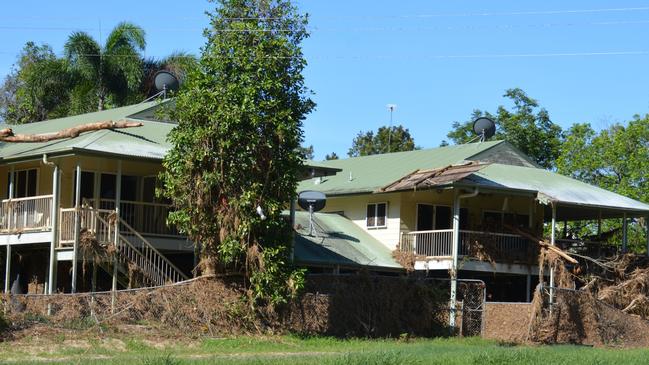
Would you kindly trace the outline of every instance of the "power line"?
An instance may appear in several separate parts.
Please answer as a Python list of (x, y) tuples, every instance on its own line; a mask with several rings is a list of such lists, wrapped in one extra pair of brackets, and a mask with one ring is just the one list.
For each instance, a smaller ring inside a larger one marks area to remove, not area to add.
[[(607, 21), (572, 23), (548, 23), (526, 24), (482, 24), (439, 26), (429, 26), (409, 27), (405, 26), (387, 27), (325, 27), (315, 26), (307, 27), (307, 31), (317, 32), (321, 31), (342, 32), (366, 32), (423, 31), (446, 30), (470, 30), (493, 29), (543, 28), (566, 27), (595, 26), (639, 25), (649, 24), (649, 20), (634, 20), (632, 21)], [(100, 31), (99, 28), (88, 27), (84, 28), (39, 26), (0, 26), (0, 30), (8, 30), (12, 31), (16, 30), (57, 31)], [(268, 32), (292, 32), (295, 30), (289, 29), (263, 28), (259, 29), (221, 29), (208, 28), (209, 31), (221, 32), (259, 33)], [(201, 31), (205, 28), (187, 27), (155, 27), (146, 29), (149, 31), (187, 31), (196, 32)]]
[[(447, 13), (414, 14), (390, 15), (350, 15), (314, 16), (311, 18), (320, 19), (375, 19), (398, 18), (423, 18), (446, 17), (481, 17), (504, 16), (546, 15), (574, 14), (595, 13), (626, 12), (638, 12), (649, 11), (649, 7), (619, 7), (615, 8), (577, 9), (538, 10), (498, 12), (481, 12)], [(65, 17), (43, 16), (26, 16), (22, 17), (14, 15), (0, 18), (15, 20), (28, 19), (38, 20), (43, 19), (60, 19), (64, 20), (79, 19), (86, 19), (86, 17)], [(219, 19), (234, 21), (251, 20), (281, 20), (281, 18), (271, 17), (231, 17)], [(179, 17), (176, 19), (185, 20), (192, 20), (205, 19), (205, 17)], [(156, 17), (138, 17), (141, 19), (158, 19), (157, 15)]]
[[(480, 59), (503, 58), (537, 58), (568, 57), (618, 56), (642, 56), (649, 55), (649, 50), (640, 50), (638, 51), (609, 51), (587, 52), (556, 52), (534, 53), (515, 53), (493, 54), (460, 54), (438, 55), (391, 55), (387, 56), (381, 55), (351, 55), (335, 56), (331, 55), (321, 56), (316, 55), (304, 56), (276, 56), (268, 55), (261, 58), (274, 59), (283, 59), (306, 58), (310, 60), (415, 60), (456, 59)], [(104, 54), (100, 56), (105, 57), (142, 58), (142, 56), (134, 55)], [(208, 57), (213, 59), (232, 58), (246, 59), (257, 56), (249, 55), (251, 56), (214, 56)], [(95, 57), (99, 57), (100, 54), (80, 54), (77, 56)], [(196, 58), (188, 54), (188, 56), (178, 56), (178, 58)], [(0, 54), (13, 54), (10, 52), (4, 51), (0, 51)], [(58, 56), (62, 57), (61, 52)]]

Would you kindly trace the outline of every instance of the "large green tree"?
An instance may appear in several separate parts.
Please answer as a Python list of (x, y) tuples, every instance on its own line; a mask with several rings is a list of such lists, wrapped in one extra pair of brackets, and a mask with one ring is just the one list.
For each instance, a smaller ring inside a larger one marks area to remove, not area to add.
[(359, 132), (352, 142), (352, 146), (347, 153), (351, 157), (363, 156), (393, 152), (410, 151), (417, 149), (415, 142), (408, 129), (401, 125), (389, 127), (387, 126), (381, 126), (375, 134), (374, 131)]
[(522, 90), (518, 88), (506, 90), (504, 96), (512, 102), (514, 106), (511, 110), (504, 106), (499, 106), (495, 114), (475, 109), (470, 119), (462, 123), (454, 121), (452, 129), (446, 136), (456, 144), (466, 143), (477, 138), (472, 128), (474, 119), (483, 116), (488, 117), (494, 120), (497, 126), (496, 139), (506, 140), (536, 161), (541, 166), (547, 168), (555, 168), (555, 162), (559, 155), (559, 151), (562, 141), (562, 130), (560, 126), (552, 122), (548, 113), (545, 109), (541, 108), (536, 100), (530, 97)]
[[(96, 109), (101, 110), (111, 106), (120, 106), (139, 101), (141, 95), (138, 91), (143, 77), (143, 64), (141, 53), (146, 46), (144, 30), (137, 25), (127, 22), (121, 22), (108, 35), (104, 45), (101, 45), (87, 33), (81, 31), (72, 33), (65, 44), (65, 54), (72, 70), (82, 81), (78, 83), (74, 92), (75, 99), (82, 100), (75, 108), (93, 108), (85, 105), (90, 101), (95, 101)], [(77, 110), (83, 112), (90, 110)]]
[(6, 122), (15, 123), (28, 123), (67, 115), (70, 97), (69, 90), (73, 83), (73, 78), (67, 71), (67, 63), (62, 59), (56, 57), (50, 46), (46, 45), (37, 45), (32, 42), (27, 42), (20, 54), (14, 69), (5, 79), (0, 89), (0, 118)]
[[(589, 124), (575, 124), (567, 131), (565, 140), (561, 147), (557, 165), (558, 172), (634, 199), (649, 203), (649, 114), (643, 117), (637, 116), (626, 124), (615, 124), (597, 133)], [(630, 227), (630, 243), (639, 243), (639, 247), (645, 248), (645, 229), (640, 225), (640, 221), (636, 219)], [(618, 220), (609, 220), (604, 222), (604, 230), (619, 228), (622, 223)], [(591, 234), (595, 232), (593, 224), (578, 228)]]
[(276, 303), (285, 299), (301, 282), (301, 271), (292, 269), (290, 263), (291, 226), (281, 213), (288, 205), (295, 193), (302, 166), (302, 157), (298, 149), (302, 138), (302, 122), (314, 106), (301, 74), (306, 64), (300, 45), (307, 36), (306, 20), (288, 0), (220, 0), (211, 16), (210, 27), (205, 32), (207, 39), (196, 71), (190, 72), (177, 100), (174, 116), (178, 123), (169, 136), (172, 147), (164, 161), (162, 193), (172, 201), (175, 209), (168, 218), (200, 246), (200, 270), (205, 274), (223, 271), (246, 273), (255, 298), (264, 298)]

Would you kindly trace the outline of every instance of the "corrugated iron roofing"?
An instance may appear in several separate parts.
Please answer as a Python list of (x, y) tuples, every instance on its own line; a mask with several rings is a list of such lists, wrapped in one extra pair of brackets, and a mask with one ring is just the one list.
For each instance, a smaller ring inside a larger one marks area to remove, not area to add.
[(367, 193), (375, 191), (419, 169), (435, 169), (459, 163), (504, 142), (505, 141), (490, 141), (481, 143), (475, 143), (404, 152), (391, 153), (319, 162), (324, 166), (339, 168), (342, 171), (333, 176), (305, 180), (299, 184), (299, 190), (314, 190), (321, 191), (329, 195), (337, 195)]
[(610, 208), (643, 212), (649, 212), (649, 205), (601, 188), (543, 169), (497, 164), (491, 164), (463, 180), (469, 184), (500, 189), (512, 189), (528, 191), (532, 193), (542, 194), (552, 200), (560, 203), (598, 208)]
[(333, 213), (314, 213), (313, 219), (314, 223), (314, 233), (309, 236), (309, 213), (298, 210), (295, 217), (295, 223), (300, 228), (296, 230), (294, 253), (296, 261), (302, 264), (323, 265), (335, 265), (373, 268), (404, 269), (393, 258), (390, 250), (364, 230), (347, 218)]
[(56, 140), (38, 143), (12, 143), (0, 142), (0, 158), (5, 161), (33, 158), (47, 154), (60, 154), (76, 152), (84, 152), (120, 155), (147, 159), (162, 160), (169, 147), (166, 139), (174, 124), (130, 117), (136, 114), (145, 115), (150, 113), (162, 103), (154, 101), (97, 112), (39, 122), (18, 125), (2, 126), (12, 128), (16, 134), (37, 134), (55, 132), (83, 124), (104, 121), (133, 120), (143, 122), (143, 126), (134, 128), (96, 131), (84, 133), (75, 138)]

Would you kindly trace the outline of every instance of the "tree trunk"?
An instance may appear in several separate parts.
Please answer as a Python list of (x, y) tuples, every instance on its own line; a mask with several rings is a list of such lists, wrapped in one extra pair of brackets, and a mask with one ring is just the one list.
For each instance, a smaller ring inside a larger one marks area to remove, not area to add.
[(12, 128), (0, 129), (0, 141), (7, 142), (21, 143), (30, 142), (45, 142), (58, 139), (71, 138), (75, 138), (81, 133), (105, 129), (110, 129), (138, 127), (144, 124), (140, 122), (134, 122), (120, 121), (116, 122), (112, 121), (103, 121), (99, 122), (85, 124), (70, 128), (65, 129), (58, 132), (39, 134), (14, 134)]

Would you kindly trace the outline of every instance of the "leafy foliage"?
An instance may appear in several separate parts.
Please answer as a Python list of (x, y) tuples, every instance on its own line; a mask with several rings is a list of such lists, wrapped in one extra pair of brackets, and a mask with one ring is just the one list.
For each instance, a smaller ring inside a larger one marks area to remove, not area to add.
[(27, 43), (19, 56), (19, 60), (0, 87), (0, 120), (10, 123), (26, 123), (78, 114), (135, 103), (155, 94), (153, 79), (156, 72), (160, 70), (167, 70), (173, 73), (182, 81), (190, 69), (197, 67), (196, 57), (183, 52), (176, 52), (161, 60), (151, 59), (143, 60), (140, 53), (145, 47), (144, 31), (132, 23), (120, 23), (109, 35), (106, 44), (102, 47), (88, 34), (81, 32), (72, 33), (65, 45), (65, 58), (57, 58), (49, 45), (37, 45), (32, 42)]
[[(554, 168), (556, 159), (559, 155), (559, 151), (562, 140), (562, 130), (560, 126), (552, 122), (547, 111), (539, 106), (538, 102), (530, 97), (522, 90), (518, 88), (506, 90), (504, 96), (513, 102), (514, 106), (511, 111), (504, 106), (499, 106), (495, 115), (481, 110), (474, 110), (470, 119), (462, 123), (454, 122), (452, 131), (447, 134), (448, 138), (456, 144), (466, 143), (476, 138), (472, 128), (474, 120), (482, 116), (490, 118), (497, 124), (497, 132), (494, 138), (506, 140), (536, 161), (539, 165), (545, 168)], [(446, 144), (445, 140), (442, 145)]]
[[(138, 100), (129, 100), (128, 96), (132, 94), (139, 88), (143, 75), (142, 59), (140, 53), (144, 50), (146, 43), (144, 30), (135, 24), (124, 22), (117, 25), (109, 34), (103, 46), (99, 45), (90, 35), (84, 32), (75, 32), (71, 34), (65, 45), (65, 54), (73, 72), (80, 77), (79, 89), (80, 97), (83, 97), (92, 92), (96, 97), (98, 110), (105, 110), (107, 102), (111, 105), (124, 105)], [(86, 112), (90, 110), (79, 111)]]
[(332, 154), (327, 154), (325, 157), (326, 160), (335, 160), (339, 159), (339, 156), (334, 152), (330, 153)]
[(375, 135), (373, 131), (363, 132), (359, 132), (352, 142), (352, 146), (347, 153), (351, 157), (363, 156), (393, 152), (410, 151), (418, 149), (415, 144), (414, 139), (407, 128), (400, 125), (390, 127), (384, 126), (380, 127)]
[(69, 94), (68, 90), (73, 82), (73, 77), (67, 71), (67, 63), (61, 59), (57, 59), (49, 45), (37, 45), (32, 42), (28, 42), (21, 52), (17, 66), (5, 79), (0, 91), (0, 116), (2, 120), (18, 123), (26, 123), (64, 116), (68, 113)]
[(309, 160), (313, 160), (314, 158), (314, 150), (313, 145), (309, 145), (308, 147), (302, 146), (298, 148), (299, 153), (301, 153), (304, 159)]
[[(643, 117), (637, 116), (626, 125), (615, 124), (599, 132), (594, 131), (589, 124), (575, 124), (567, 131), (565, 141), (562, 145), (557, 163), (558, 172), (634, 199), (649, 203), (649, 114)], [(646, 241), (644, 238), (645, 232), (639, 224), (631, 224), (629, 235), (629, 242), (640, 242), (642, 247)], [(604, 223), (604, 231), (621, 227), (621, 220), (611, 220)]]
[(163, 163), (165, 170), (161, 177), (164, 183), (162, 194), (173, 201), (175, 210), (168, 218), (200, 246), (201, 261), (199, 267), (203, 273), (226, 272), (242, 272), (250, 279), (252, 297), (280, 304), (303, 284), (303, 272), (290, 266), (291, 226), (281, 213), (288, 205), (296, 191), (298, 175), (302, 167), (302, 157), (298, 150), (302, 137), (301, 123), (314, 107), (301, 74), (306, 64), (299, 44), (308, 36), (306, 29), (307, 21), (288, 0), (220, 0), (216, 9), (211, 15), (211, 27), (204, 32), (207, 38), (197, 69), (189, 73), (184, 87), (179, 94), (173, 117), (179, 124), (168, 136), (172, 146)]

